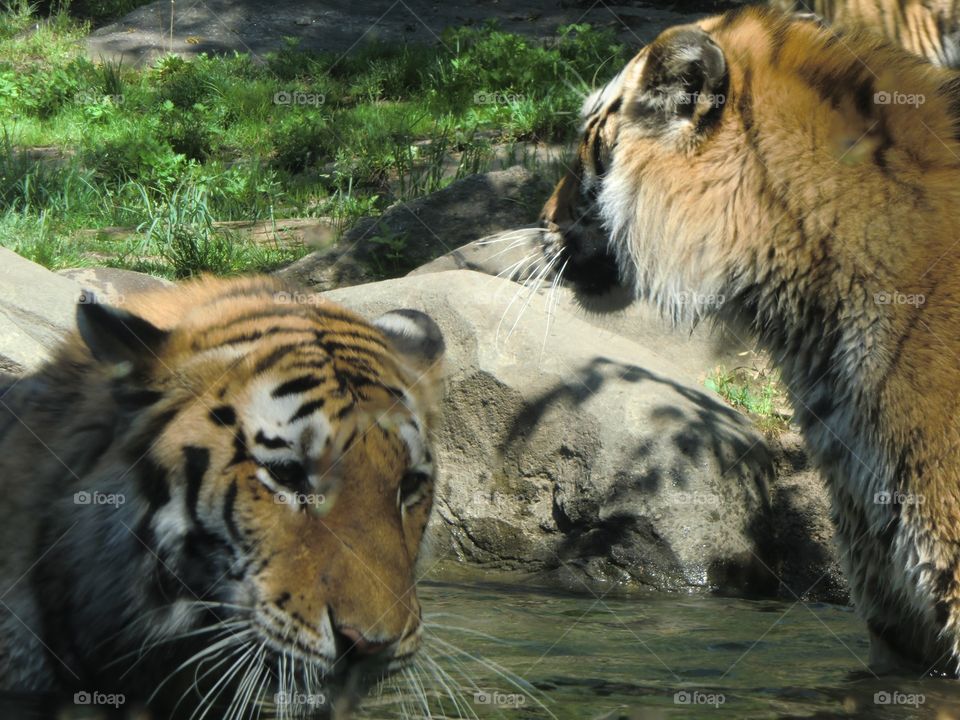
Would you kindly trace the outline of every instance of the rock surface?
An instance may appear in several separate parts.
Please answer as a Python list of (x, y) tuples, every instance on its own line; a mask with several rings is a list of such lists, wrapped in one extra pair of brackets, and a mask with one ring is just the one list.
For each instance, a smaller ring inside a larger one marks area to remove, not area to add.
[(93, 291), (99, 301), (111, 304), (123, 304), (125, 296), (171, 286), (175, 283), (140, 272), (116, 268), (92, 267), (90, 268), (74, 268), (58, 271), (58, 275), (71, 279), (85, 289)]
[(0, 336), (0, 373), (18, 374), (31, 370), (47, 359), (49, 351), (63, 334), (74, 326), (75, 306), (81, 294), (81, 287), (77, 282), (53, 273), (4, 248), (0, 248)]
[[(486, 565), (534, 570), (573, 587), (600, 581), (617, 581), (660, 589), (694, 588), (744, 592), (773, 592), (807, 574), (826, 571), (832, 552), (819, 535), (800, 548), (780, 535), (774, 497), (789, 511), (788, 489), (776, 490), (774, 455), (745, 418), (693, 383), (676, 379), (677, 349), (667, 343), (645, 346), (589, 324), (559, 308), (548, 326), (546, 298), (540, 293), (532, 297), (512, 335), (517, 306), (507, 309), (518, 287), (514, 283), (466, 271), (422, 275), (330, 292), (329, 297), (370, 315), (401, 306), (428, 311), (443, 329), (448, 343), (449, 379), (438, 452), (442, 475), (431, 536), (435, 553)], [(838, 598), (835, 588), (818, 583), (807, 596)]]
[[(586, 322), (571, 309), (569, 297), (550, 303), (542, 291), (513, 303), (520, 285), (466, 270), (428, 274), (331, 291), (328, 296), (371, 316), (398, 306), (424, 309), (443, 327), (448, 346), (448, 387), (437, 452), (442, 471), (436, 511), (429, 533), (432, 557), (537, 573), (572, 588), (610, 581), (658, 589), (693, 589), (769, 593), (842, 602), (847, 598), (831, 542), (832, 532), (823, 488), (795, 438), (772, 450), (745, 418), (702, 387), (698, 367), (709, 368), (716, 358), (709, 338), (677, 336), (653, 325), (632, 335), (659, 334), (660, 342), (642, 344)], [(72, 327), (81, 287), (92, 288), (105, 300), (165, 283), (136, 273), (108, 270), (78, 270), (59, 275), (0, 249), (1, 324), (0, 370), (19, 374), (41, 363), (62, 333)]]
[(320, 291), (367, 282), (371, 279), (402, 275), (464, 244), (509, 228), (519, 227), (535, 222), (544, 201), (551, 192), (551, 185), (518, 165), (509, 169), (470, 176), (428, 196), (394, 205), (378, 218), (364, 218), (352, 227), (335, 247), (316, 251), (276, 273), (302, 286)]
[[(716, 366), (734, 367), (743, 363), (742, 357), (755, 353), (755, 341), (726, 326), (715, 327), (710, 321), (692, 327), (674, 328), (649, 304), (635, 303), (621, 310), (602, 314), (583, 308), (569, 289), (558, 287), (551, 296), (551, 306), (598, 328), (620, 335), (645, 347), (657, 348), (659, 353), (672, 361), (672, 376), (698, 386)], [(520, 280), (530, 277), (536, 270), (529, 258), (542, 256), (537, 244), (539, 235), (534, 229), (508, 231), (468, 243), (410, 272), (409, 277), (461, 269)], [(517, 304), (522, 305), (531, 291), (517, 285), (514, 289)], [(541, 284), (549, 286), (550, 277)]]

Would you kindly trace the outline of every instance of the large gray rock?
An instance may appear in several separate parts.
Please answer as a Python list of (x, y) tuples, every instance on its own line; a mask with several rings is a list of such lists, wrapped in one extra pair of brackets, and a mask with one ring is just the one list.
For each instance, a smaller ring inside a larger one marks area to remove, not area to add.
[[(772, 451), (745, 418), (702, 389), (692, 365), (683, 370), (683, 357), (693, 350), (661, 329), (657, 343), (638, 343), (583, 321), (561, 302), (548, 304), (543, 292), (517, 299), (518, 284), (471, 272), (457, 270), (332, 291), (328, 296), (370, 315), (401, 306), (425, 309), (442, 325), (448, 345), (448, 387), (438, 449), (442, 473), (430, 536), (435, 554), (490, 566), (535, 571), (572, 586), (609, 580), (656, 588), (687, 588), (769, 592), (841, 601), (847, 598), (833, 548), (824, 490), (795, 437)], [(0, 371), (18, 373), (35, 368), (71, 327), (82, 286), (0, 248)], [(106, 296), (154, 287), (158, 281), (144, 277), (82, 273), (76, 276)]]
[(76, 304), (81, 295), (81, 286), (72, 280), (56, 275), (45, 268), (27, 260), (4, 248), (0, 248), (0, 367), (1, 373), (18, 374), (35, 368), (49, 357), (49, 352), (64, 333), (73, 327)]
[[(615, 580), (649, 587), (771, 591), (779, 584), (771, 569), (782, 564), (772, 553), (776, 536), (770, 499), (774, 464), (765, 442), (744, 417), (695, 385), (675, 379), (676, 358), (664, 353), (664, 345), (644, 346), (589, 324), (559, 308), (548, 323), (547, 301), (542, 293), (509, 306), (518, 285), (467, 270), (425, 275), (334, 291), (327, 296), (369, 315), (396, 307), (420, 308), (434, 316), (447, 337), (449, 378), (438, 451), (442, 472), (436, 515), (430, 532), (436, 549), (473, 562), (539, 571), (571, 583)], [(527, 306), (515, 328), (516, 314), (522, 304)]]
[(395, 204), (378, 218), (363, 218), (343, 236), (336, 246), (316, 251), (276, 273), (302, 286), (320, 291), (402, 275), (464, 244), (509, 228), (519, 227), (534, 222), (551, 190), (550, 184), (519, 166), (504, 170), (469, 176), (425, 197)]
[(99, 301), (118, 305), (123, 303), (126, 297), (137, 293), (164, 288), (174, 285), (171, 281), (139, 272), (117, 268), (91, 267), (87, 268), (75, 268), (60, 270), (57, 274), (70, 279), (79, 284), (85, 289), (93, 291)]
[(792, 430), (779, 437), (774, 448), (777, 478), (771, 489), (771, 499), (776, 527), (775, 553), (778, 565), (772, 567), (781, 581), (780, 595), (788, 599), (820, 599), (838, 603), (849, 603), (849, 594), (834, 540), (835, 530), (830, 517), (830, 502), (823, 479), (819, 471), (812, 467), (799, 432)]
[[(718, 366), (729, 368), (744, 364), (744, 357), (756, 357), (756, 345), (753, 339), (725, 325), (715, 326), (711, 320), (692, 327), (674, 328), (651, 304), (635, 303), (615, 312), (598, 313), (583, 307), (570, 290), (562, 286), (551, 288), (551, 274), (539, 283), (550, 293), (550, 303), (556, 309), (574, 316), (595, 327), (620, 335), (645, 347), (656, 347), (659, 353), (671, 361), (671, 376), (699, 386)], [(514, 288), (519, 305), (531, 293), (530, 289), (521, 286), (525, 281), (532, 286), (538, 284), (530, 279), (537, 276), (542, 254), (539, 245), (539, 232), (533, 228), (511, 230), (468, 243), (410, 272), (408, 276), (413, 277), (455, 270), (471, 270), (518, 281)]]

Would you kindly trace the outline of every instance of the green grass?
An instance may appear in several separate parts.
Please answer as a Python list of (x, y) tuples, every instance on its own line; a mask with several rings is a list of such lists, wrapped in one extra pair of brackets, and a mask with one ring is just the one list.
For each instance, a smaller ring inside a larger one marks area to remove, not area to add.
[(777, 436), (787, 429), (790, 417), (787, 408), (787, 396), (776, 376), (764, 369), (741, 367), (730, 370), (720, 367), (704, 380), (704, 386), (717, 393), (730, 405), (744, 412), (753, 419), (758, 428), (767, 436)]
[[(290, 40), (261, 64), (242, 54), (189, 60), (167, 55), (145, 70), (85, 59), (81, 41), (89, 27), (75, 17), (102, 17), (136, 2), (47, 3), (58, 13), (41, 17), (23, 2), (4, 6), (0, 28), (0, 243), (54, 268), (79, 262), (144, 267), (175, 278), (203, 271), (226, 273), (274, 266), (303, 253), (305, 249), (245, 247), (242, 239), (217, 232), (213, 222), (311, 216), (331, 217), (344, 229), (362, 215), (376, 215), (391, 203), (428, 194), (467, 174), (489, 169), (497, 147), (525, 147), (531, 143), (563, 143), (575, 137), (579, 105), (589, 86), (613, 74), (627, 56), (611, 35), (582, 25), (565, 28), (550, 46), (488, 26), (448, 30), (434, 46), (369, 44), (343, 57), (303, 52)], [(128, 245), (100, 237), (95, 230), (115, 226), (138, 228), (138, 239)], [(402, 253), (401, 240), (390, 239), (390, 254)]]

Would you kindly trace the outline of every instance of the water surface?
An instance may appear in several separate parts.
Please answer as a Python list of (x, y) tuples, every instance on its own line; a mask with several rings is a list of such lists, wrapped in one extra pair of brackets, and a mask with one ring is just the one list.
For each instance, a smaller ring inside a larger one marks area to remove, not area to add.
[[(850, 608), (821, 603), (802, 603), (684, 595), (626, 596), (614, 593), (573, 595), (483, 579), (466, 582), (423, 581), (420, 591), (426, 618), (434, 625), (419, 672), (403, 681), (422, 685), (428, 704), (408, 697), (402, 703), (390, 686), (369, 702), (359, 716), (367, 718), (436, 717), (599, 719), (714, 718), (960, 718), (960, 682), (917, 676), (875, 676), (867, 669), (868, 645), (865, 628)], [(517, 678), (515, 685), (491, 668), (506, 668)]]

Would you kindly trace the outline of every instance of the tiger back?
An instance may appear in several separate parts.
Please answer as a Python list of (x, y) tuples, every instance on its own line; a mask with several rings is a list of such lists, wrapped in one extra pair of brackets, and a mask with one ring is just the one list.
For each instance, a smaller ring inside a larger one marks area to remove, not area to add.
[(960, 2), (956, 0), (771, 0), (771, 5), (780, 10), (799, 13), (812, 13), (825, 22), (840, 29), (864, 29), (879, 33), (909, 51), (937, 65), (954, 68), (960, 67)]

